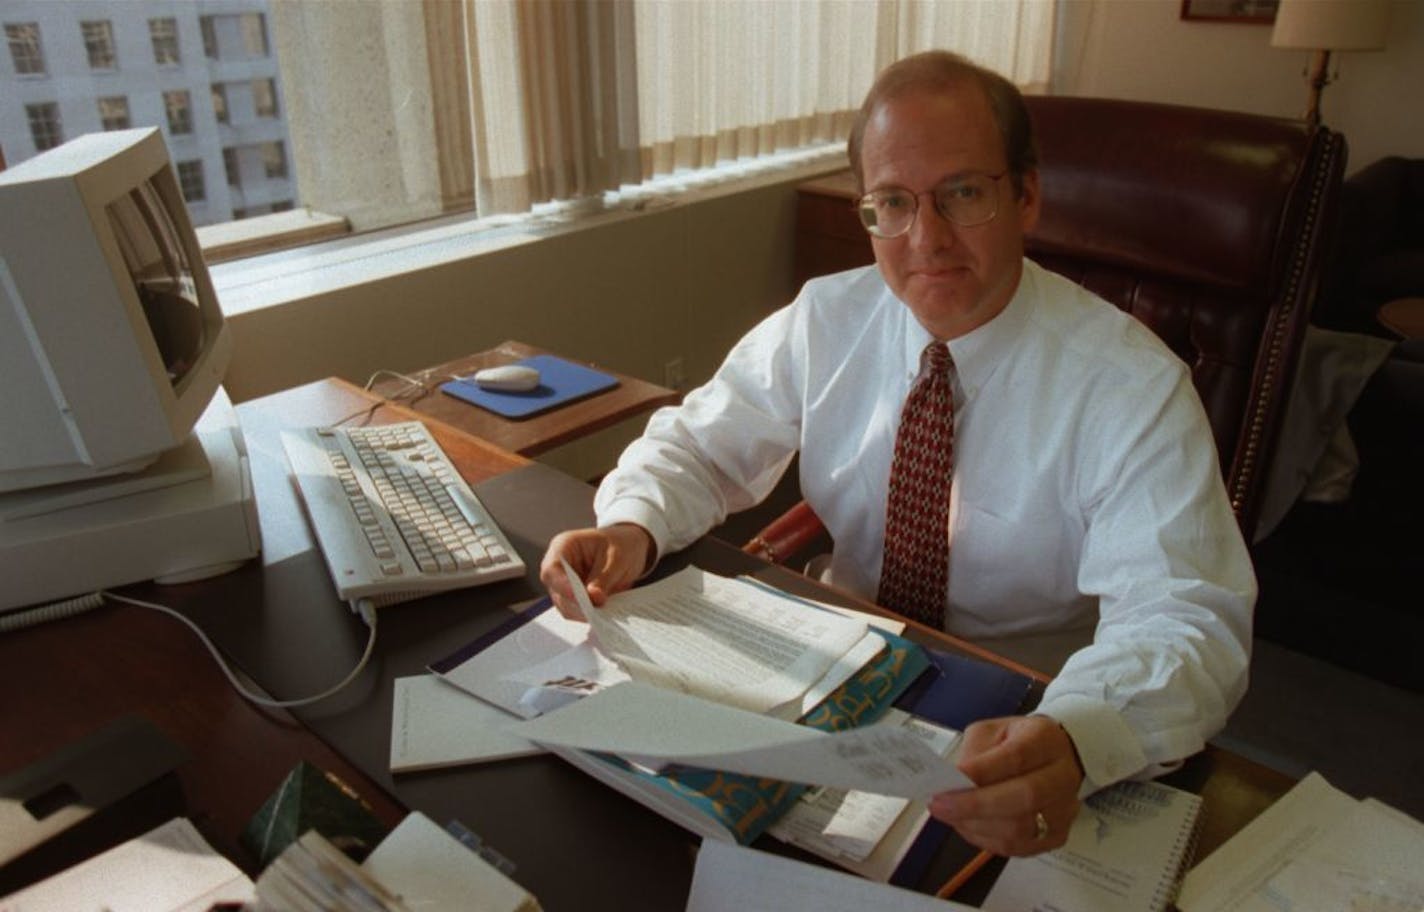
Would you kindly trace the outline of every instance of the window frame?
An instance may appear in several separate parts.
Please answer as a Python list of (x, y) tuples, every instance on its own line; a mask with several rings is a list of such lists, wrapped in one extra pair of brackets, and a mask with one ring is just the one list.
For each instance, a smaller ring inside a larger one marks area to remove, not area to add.
[[(36, 152), (42, 152), (56, 147), (64, 142), (63, 122), (58, 101), (28, 103), (24, 106), (32, 140), (35, 146)], [(52, 114), (50, 117), (38, 117), (42, 113)], [(42, 140), (41, 135), (41, 127), (47, 136)]]
[(118, 70), (119, 65), (112, 21), (108, 19), (100, 20), (80, 20), (81, 37), (90, 69), (106, 72)]
[[(14, 70), (17, 77), (34, 77), (47, 75), (40, 24), (36, 22), (5, 23), (5, 31)], [(20, 32), (26, 29), (32, 30), (32, 41), (26, 41)], [(27, 68), (23, 61), (38, 63), (36, 69)]]
[[(160, 67), (174, 67), (181, 66), (182, 60), (180, 40), (176, 16), (153, 17), (148, 20), (150, 39), (153, 50), (155, 64)], [(166, 52), (171, 51), (171, 59), (166, 59)], [(166, 34), (160, 34), (160, 28), (166, 29)]]
[[(188, 89), (163, 90), (162, 95), (169, 135), (174, 136), (192, 136), (195, 129), (191, 93)], [(182, 98), (181, 109), (175, 107), (172, 100)]]
[[(186, 204), (207, 202), (205, 171), (202, 158), (180, 160), (173, 163), (178, 184)], [(190, 195), (190, 189), (196, 189), (197, 195)]]
[[(102, 128), (106, 131), (128, 129), (132, 126), (131, 111), (127, 95), (113, 95), (111, 96), (102, 96), (96, 99), (96, 105), (99, 115)], [(122, 106), (122, 117), (113, 119), (120, 122), (110, 123), (112, 115), (106, 113), (106, 104), (112, 104), (117, 103)]]
[[(269, 119), (276, 119), (281, 117), (281, 108), (278, 96), (276, 77), (258, 77), (251, 80), (251, 86), (253, 97), (255, 115), (260, 118)], [(263, 93), (258, 90), (259, 85), (265, 86), (266, 104), (264, 105), (261, 100)]]

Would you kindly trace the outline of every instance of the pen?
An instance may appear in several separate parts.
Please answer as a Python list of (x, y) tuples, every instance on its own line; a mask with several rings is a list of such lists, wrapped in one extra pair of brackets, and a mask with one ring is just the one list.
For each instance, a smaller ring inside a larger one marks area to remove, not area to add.
[(936, 893), (936, 897), (946, 899), (951, 897), (988, 862), (994, 858), (994, 853), (987, 851), (980, 851), (977, 855), (942, 886)]

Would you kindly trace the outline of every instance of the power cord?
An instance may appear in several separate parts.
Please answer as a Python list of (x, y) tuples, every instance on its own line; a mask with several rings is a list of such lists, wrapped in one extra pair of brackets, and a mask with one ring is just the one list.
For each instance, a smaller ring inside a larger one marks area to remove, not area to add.
[(101, 591), (55, 603), (0, 616), (0, 634), (41, 623), (73, 616), (101, 606), (106, 599), (152, 610), (168, 615), (190, 628), (207, 648), (221, 671), (241, 696), (258, 705), (275, 708), (294, 708), (313, 704), (334, 695), (352, 682), (366, 667), (373, 653), (377, 632), (376, 610), (371, 600), (366, 598), (356, 600), (351, 606), (369, 628), (368, 642), (358, 663), (344, 679), (319, 694), (294, 700), (274, 700), (249, 690), (238, 679), (206, 633), (188, 618), (169, 607), (105, 591)]

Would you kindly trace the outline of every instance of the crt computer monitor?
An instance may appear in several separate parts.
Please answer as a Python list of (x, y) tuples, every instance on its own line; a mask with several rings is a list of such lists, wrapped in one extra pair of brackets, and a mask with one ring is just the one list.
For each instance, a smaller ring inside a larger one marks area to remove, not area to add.
[(0, 493), (138, 470), (183, 442), (218, 389), (231, 356), (231, 342), (162, 137), (152, 128), (88, 134), (0, 172)]

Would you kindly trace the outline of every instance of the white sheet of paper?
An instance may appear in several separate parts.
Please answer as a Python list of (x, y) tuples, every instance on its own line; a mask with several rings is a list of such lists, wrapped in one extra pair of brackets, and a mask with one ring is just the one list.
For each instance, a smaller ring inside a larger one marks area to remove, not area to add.
[(537, 713), (520, 703), (529, 686), (516, 678), (524, 669), (549, 660), (576, 647), (588, 637), (589, 625), (566, 619), (557, 610), (550, 608), (453, 669), (441, 675), (444, 680), (500, 708), (524, 718), (531, 717)]
[(780, 912), (864, 912), (872, 909), (878, 912), (975, 912), (970, 906), (862, 879), (846, 873), (723, 842), (704, 840), (699, 850), (686, 912), (745, 912), (752, 909), (774, 909)]
[(217, 903), (249, 903), (254, 897), (254, 884), (241, 870), (211, 847), (187, 818), (177, 818), (0, 900), (0, 910), (65, 910), (69, 912), (205, 912)]
[(953, 758), (941, 758), (922, 738), (896, 725), (876, 725), (830, 734), (632, 680), (600, 692), (541, 717), (511, 726), (512, 733), (538, 743), (658, 760), (690, 766), (769, 777), (785, 781), (860, 790), (908, 798), (922, 798), (948, 790), (973, 786), (954, 766)]
[(494, 707), (432, 674), (399, 678), (395, 680), (390, 759), (391, 772), (415, 771), (544, 753), (539, 746), (507, 732), (506, 726), (519, 718)]
[(586, 592), (566, 561), (563, 565), (599, 646), (634, 678), (667, 688), (708, 696), (761, 714), (799, 699), (866, 635), (865, 622), (821, 611), (756, 587), (689, 567), (649, 585), (614, 595), (599, 610), (586, 607)]

